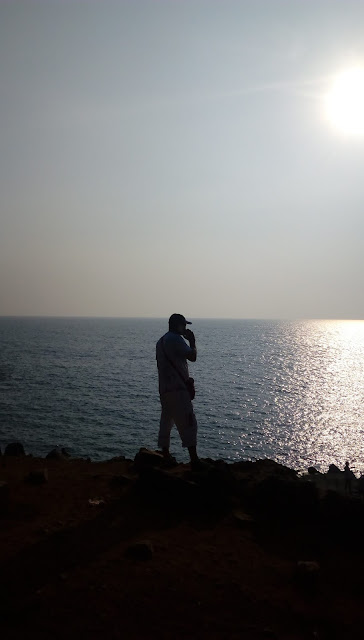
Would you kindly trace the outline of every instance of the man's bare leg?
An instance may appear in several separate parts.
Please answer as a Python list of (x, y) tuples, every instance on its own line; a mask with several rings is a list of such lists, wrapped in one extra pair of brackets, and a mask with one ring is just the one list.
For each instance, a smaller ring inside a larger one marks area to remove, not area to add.
[(202, 472), (207, 471), (211, 468), (209, 464), (201, 460), (198, 456), (196, 446), (192, 446), (194, 447), (188, 447), (188, 449), (190, 456), (191, 471)]
[(190, 457), (191, 464), (193, 464), (199, 462), (199, 458), (197, 454), (197, 450), (196, 446), (189, 446), (188, 449)]

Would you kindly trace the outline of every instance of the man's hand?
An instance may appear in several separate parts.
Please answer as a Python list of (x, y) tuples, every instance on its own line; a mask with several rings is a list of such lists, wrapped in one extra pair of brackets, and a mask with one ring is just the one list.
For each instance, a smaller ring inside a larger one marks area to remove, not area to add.
[(186, 358), (192, 362), (195, 362), (197, 357), (197, 353), (194, 334), (190, 329), (186, 329), (185, 333), (182, 335), (189, 341), (190, 345), (190, 347), (193, 351), (190, 355)]
[(185, 333), (183, 334), (186, 339), (191, 343), (195, 344), (195, 337), (193, 331), (189, 330), (191, 329), (186, 329)]

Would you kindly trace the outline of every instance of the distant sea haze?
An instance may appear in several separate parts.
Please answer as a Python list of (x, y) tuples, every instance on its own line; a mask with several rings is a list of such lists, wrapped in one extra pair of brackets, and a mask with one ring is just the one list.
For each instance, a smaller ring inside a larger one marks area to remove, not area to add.
[[(197, 392), (194, 405), (199, 427), (198, 448), (201, 456), (228, 460), (270, 458), (296, 469), (305, 469), (312, 465), (325, 471), (332, 462), (343, 469), (346, 459), (357, 474), (364, 471), (364, 321), (326, 321), (198, 320), (192, 322), (197, 341), (198, 361), (190, 365), (190, 373), (195, 378)], [(23, 443), (27, 453), (43, 456), (56, 445), (66, 447), (73, 456), (89, 456), (96, 461), (122, 454), (132, 458), (141, 446), (156, 447), (160, 410), (155, 353), (155, 343), (168, 328), (165, 319), (23, 318), (1, 317), (0, 322), (0, 448), (17, 439)], [(174, 428), (171, 450), (180, 461), (188, 460)]]

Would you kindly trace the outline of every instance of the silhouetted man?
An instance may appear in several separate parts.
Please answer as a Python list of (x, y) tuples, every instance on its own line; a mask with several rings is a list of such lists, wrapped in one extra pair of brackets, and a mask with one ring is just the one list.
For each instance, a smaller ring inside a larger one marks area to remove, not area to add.
[[(197, 353), (194, 333), (190, 329), (186, 329), (186, 325), (192, 323), (187, 321), (183, 315), (173, 313), (169, 320), (169, 331), (156, 344), (156, 355), (159, 379), (159, 389), (161, 404), (161, 414), (158, 445), (167, 459), (171, 457), (169, 452), (170, 442), (170, 434), (174, 423), (177, 427), (183, 446), (188, 448), (192, 469), (197, 470), (204, 465), (198, 458), (196, 447), (197, 443), (197, 423), (192, 404), (193, 393), (191, 390), (193, 386), (193, 381), (189, 376), (187, 360), (194, 363), (197, 357)], [(189, 347), (184, 339), (189, 342)]]

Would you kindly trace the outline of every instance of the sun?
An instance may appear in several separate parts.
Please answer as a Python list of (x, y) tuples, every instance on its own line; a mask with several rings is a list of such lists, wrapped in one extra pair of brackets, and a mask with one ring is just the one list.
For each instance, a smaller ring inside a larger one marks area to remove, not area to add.
[(325, 108), (327, 117), (336, 130), (348, 135), (359, 136), (364, 136), (364, 68), (360, 67), (355, 67), (342, 72), (336, 76), (325, 100)]

